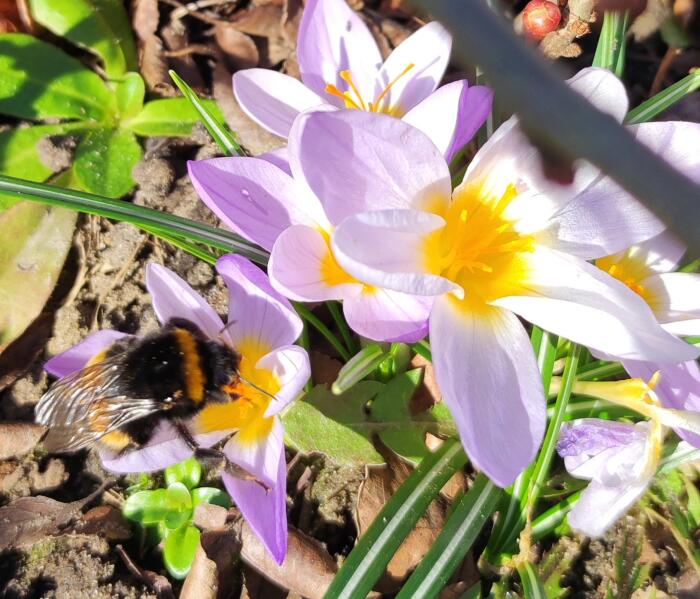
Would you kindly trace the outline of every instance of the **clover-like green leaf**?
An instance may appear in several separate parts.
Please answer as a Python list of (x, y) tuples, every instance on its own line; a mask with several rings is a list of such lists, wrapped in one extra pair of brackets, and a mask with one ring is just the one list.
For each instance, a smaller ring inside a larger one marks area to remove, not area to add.
[(122, 512), (125, 518), (144, 524), (158, 524), (163, 521), (168, 510), (167, 489), (157, 489), (150, 491), (139, 491), (129, 496), (126, 500), (122, 509)]
[(0, 34), (0, 113), (28, 119), (60, 118), (86, 120), (106, 120), (114, 114), (116, 107), (115, 97), (100, 77), (54, 46), (25, 34)]
[(131, 132), (119, 129), (97, 129), (87, 134), (76, 150), (74, 168), (77, 181), (87, 191), (113, 198), (118, 198), (127, 194), (135, 185), (131, 172), (136, 163), (141, 159), (142, 151), (140, 144)]
[(180, 580), (185, 578), (190, 569), (199, 545), (200, 533), (198, 529), (190, 525), (185, 525), (169, 533), (165, 540), (163, 554), (164, 562), (169, 573), (175, 578)]
[(198, 504), (207, 503), (227, 508), (231, 507), (231, 503), (230, 496), (225, 492), (217, 488), (209, 487), (200, 487), (192, 491), (192, 498), (193, 510)]
[(338, 396), (334, 395), (323, 385), (316, 386), (308, 395), (293, 403), (283, 417), (288, 442), (298, 450), (306, 453), (319, 452), (324, 453), (340, 464), (379, 464), (384, 463), (382, 456), (376, 451), (371, 442), (371, 435), (378, 430), (379, 426), (367, 418), (366, 408), (369, 401), (377, 395), (384, 385), (374, 381), (361, 381), (348, 391)]
[(125, 75), (120, 82), (116, 85), (115, 90), (118, 112), (121, 119), (128, 119), (134, 117), (142, 110), (145, 96), (145, 82), (139, 73), (131, 72)]
[(93, 52), (103, 60), (107, 76), (111, 78), (119, 78), (127, 72), (137, 68), (136, 52), (131, 27), (122, 0), (29, 0), (33, 18), (54, 33), (67, 39)]
[(196, 458), (192, 457), (166, 468), (164, 473), (166, 484), (170, 485), (178, 482), (183, 484), (189, 489), (193, 489), (200, 483), (202, 472), (202, 467)]
[(167, 508), (163, 521), (169, 529), (174, 530), (180, 527), (191, 519), (193, 509), (192, 498), (188, 488), (182, 483), (176, 482), (171, 484), (167, 487), (165, 495)]
[(424, 441), (426, 432), (447, 436), (453, 436), (457, 434), (453, 419), (444, 403), (437, 403), (428, 411), (412, 415), (410, 408), (410, 399), (422, 381), (422, 369), (414, 369), (394, 377), (379, 393), (371, 404), (370, 415), (372, 420), (376, 422), (379, 436), (384, 443), (398, 454), (414, 462), (418, 462), (429, 453)]
[[(200, 116), (188, 99), (182, 97), (153, 100), (146, 103), (141, 111), (130, 119), (123, 122), (123, 126), (139, 135), (146, 136), (186, 136), (190, 134), (194, 125), (200, 120)], [(208, 100), (201, 100), (202, 105), (211, 113), (223, 121), (223, 116), (215, 102)]]

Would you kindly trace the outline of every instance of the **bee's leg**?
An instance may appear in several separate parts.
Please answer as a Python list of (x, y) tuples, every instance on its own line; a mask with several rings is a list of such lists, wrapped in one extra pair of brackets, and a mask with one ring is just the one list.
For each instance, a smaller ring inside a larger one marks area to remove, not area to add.
[(222, 469), (230, 475), (243, 480), (251, 480), (256, 482), (267, 491), (270, 490), (268, 486), (259, 480), (251, 473), (242, 467), (230, 461), (222, 451), (212, 448), (207, 448), (198, 446), (187, 426), (181, 421), (177, 420), (174, 424), (184, 440), (193, 451), (195, 457), (199, 460), (209, 464), (218, 469)]

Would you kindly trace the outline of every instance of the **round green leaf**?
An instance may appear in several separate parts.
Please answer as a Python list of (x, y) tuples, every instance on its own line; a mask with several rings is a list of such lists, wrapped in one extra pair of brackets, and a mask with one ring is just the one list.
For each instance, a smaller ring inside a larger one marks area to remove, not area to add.
[(200, 487), (192, 491), (192, 498), (193, 510), (198, 504), (207, 503), (227, 508), (231, 507), (231, 503), (230, 496), (226, 492), (216, 488), (208, 487)]
[[(186, 97), (154, 100), (146, 103), (142, 110), (132, 118), (124, 122), (123, 126), (139, 135), (146, 136), (186, 136), (190, 134), (194, 125), (200, 120), (200, 116)], [(202, 105), (206, 107), (210, 113), (223, 120), (223, 116), (215, 102), (208, 100), (201, 100)]]
[(83, 66), (80, 62), (70, 57), (56, 47), (25, 34), (0, 34), (0, 112), (22, 118), (33, 119), (60, 118), (84, 120), (89, 119), (104, 120), (114, 113), (115, 107), (114, 95), (97, 75)]
[(165, 480), (168, 485), (178, 482), (184, 484), (187, 488), (192, 489), (198, 485), (201, 479), (202, 472), (202, 468), (199, 462), (193, 457), (192, 457), (177, 464), (170, 466), (165, 469)]
[(164, 519), (168, 509), (166, 493), (166, 489), (158, 489), (151, 491), (140, 491), (128, 497), (124, 504), (122, 511), (125, 518), (144, 524), (155, 524), (159, 523)]
[(163, 557), (165, 565), (169, 573), (175, 578), (180, 580), (185, 578), (190, 569), (198, 547), (200, 538), (200, 533), (198, 529), (192, 526), (187, 525), (170, 532), (165, 541), (164, 546)]
[(35, 20), (53, 32), (93, 52), (103, 60), (108, 78), (118, 78), (128, 71), (137, 69), (136, 51), (129, 21), (122, 0), (30, 0), (31, 11)]
[(77, 181), (86, 191), (113, 198), (119, 198), (129, 193), (135, 184), (131, 174), (132, 170), (142, 155), (142, 149), (132, 132), (115, 129), (102, 129), (90, 132), (79, 145), (76, 152), (74, 167)]
[(122, 80), (117, 84), (115, 89), (118, 111), (121, 119), (128, 119), (139, 113), (142, 109), (145, 95), (145, 83), (142, 77), (138, 73), (132, 72), (126, 74)]
[(177, 529), (191, 519), (193, 509), (192, 498), (189, 491), (185, 485), (179, 482), (175, 482), (166, 488), (166, 503), (167, 509), (163, 520), (166, 526), (172, 530)]

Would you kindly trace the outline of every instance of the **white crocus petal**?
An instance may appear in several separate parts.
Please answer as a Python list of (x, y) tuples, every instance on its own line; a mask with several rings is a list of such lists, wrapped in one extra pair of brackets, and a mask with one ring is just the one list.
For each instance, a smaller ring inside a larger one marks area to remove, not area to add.
[(569, 514), (568, 519), (570, 526), (577, 531), (593, 538), (600, 537), (643, 495), (651, 480), (648, 476), (618, 486), (607, 486), (597, 481), (592, 481), (584, 491), (579, 500), (574, 506)]
[(279, 460), (283, 459), (284, 453), (284, 430), (279, 418), (275, 418), (269, 435), (256, 439), (242, 438), (241, 432), (235, 435), (225, 444), (223, 451), (227, 458), (233, 463), (241, 467), (271, 489), (276, 483), (279, 464)]
[(411, 294), (433, 296), (453, 291), (460, 293), (461, 287), (442, 277), (428, 272), (424, 254), (425, 237), (430, 233), (444, 226), (445, 222), (443, 218), (431, 213), (411, 210), (383, 210), (356, 214), (346, 219), (335, 231), (332, 237), (333, 251), (340, 265), (359, 280), (372, 285)]
[(598, 109), (614, 117), (618, 122), (622, 122), (628, 111), (629, 105), (626, 89), (620, 79), (606, 69), (594, 67), (589, 67), (581, 70), (573, 77), (567, 80), (567, 84), (575, 91), (584, 97)]
[(312, 91), (295, 78), (269, 69), (256, 68), (239, 71), (233, 77), (233, 89), (237, 100), (244, 112), (253, 120), (264, 128), (281, 137), (286, 138), (297, 115), (310, 108), (323, 104), (325, 100)]
[(289, 345), (277, 349), (262, 357), (256, 364), (256, 368), (270, 371), (280, 384), (280, 389), (275, 395), (275, 399), (271, 401), (265, 413), (266, 418), (279, 413), (291, 403), (302, 391), (310, 376), (310, 364), (308, 354), (303, 348), (295, 345)]
[(546, 418), (545, 403), (540, 374), (525, 329), (514, 315), (499, 309), (486, 307), (473, 313), (461, 307), (454, 298), (443, 296), (436, 300), (430, 319), (430, 331), (435, 371), (444, 399), (454, 418), (463, 444), (472, 462), (500, 486), (508, 486), (534, 458), (542, 440)]
[(372, 99), (378, 70), (382, 60), (378, 47), (371, 33), (359, 15), (354, 12), (344, 1), (332, 0), (307, 0), (299, 27), (297, 53), (301, 77), (304, 84), (329, 101), (343, 107), (340, 100), (326, 93), (325, 89), (327, 84), (333, 84), (341, 90), (347, 89), (347, 83), (339, 76), (342, 71), (349, 70), (353, 80), (364, 99)]
[(356, 292), (361, 288), (361, 284), (345, 273), (334, 262), (333, 254), (325, 236), (317, 229), (301, 225), (296, 225), (289, 228), (281, 234), (273, 247), (268, 266), (268, 271), (272, 285), (278, 291), (290, 299), (298, 301), (326, 301), (332, 299), (342, 299)]
[[(663, 325), (673, 323), (676, 330), (681, 331), (688, 331), (697, 330), (697, 322), (700, 318), (700, 274), (690, 273), (673, 272), (660, 274), (649, 277), (641, 282), (644, 289), (644, 296), (659, 320)], [(684, 334), (689, 335), (698, 333), (686, 332)]]
[(674, 234), (669, 231), (666, 231), (654, 237), (627, 250), (627, 254), (633, 254), (635, 258), (643, 260), (644, 265), (653, 272), (659, 274), (673, 271), (678, 266), (686, 251), (686, 247)]
[(574, 257), (536, 245), (536, 250), (527, 256), (529, 270), (520, 295), (501, 298), (491, 303), (513, 311), (532, 323), (578, 343), (620, 358), (673, 362), (689, 360), (697, 356), (697, 350), (667, 333), (661, 328), (644, 300), (624, 285), (594, 266)]
[[(451, 51), (452, 39), (450, 34), (440, 23), (433, 21), (417, 30), (397, 46), (384, 63), (379, 72), (377, 85), (375, 89), (375, 98), (392, 82), (391, 88), (379, 108), (383, 110), (387, 107), (400, 116), (423, 100), (436, 89), (446, 69)], [(407, 71), (408, 65), (414, 65)]]

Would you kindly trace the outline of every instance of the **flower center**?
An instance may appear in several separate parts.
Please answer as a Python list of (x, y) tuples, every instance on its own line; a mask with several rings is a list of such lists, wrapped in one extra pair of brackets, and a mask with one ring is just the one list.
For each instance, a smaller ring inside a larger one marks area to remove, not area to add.
[(604, 257), (595, 261), (596, 266), (609, 274), (621, 282), (648, 302), (650, 298), (648, 297), (649, 291), (641, 283), (644, 279), (653, 274), (653, 272), (646, 263), (644, 252), (639, 247), (635, 247), (621, 254)]
[(239, 371), (241, 378), (226, 390), (237, 397), (230, 402), (222, 404), (209, 404), (198, 416), (198, 429), (208, 431), (237, 429), (239, 441), (252, 443), (265, 437), (270, 433), (275, 417), (265, 417), (265, 412), (276, 393), (282, 388), (276, 375), (268, 369), (256, 367), (257, 361), (271, 350), (255, 338), (239, 342), (237, 349), (241, 356)]
[(406, 68), (399, 73), (395, 78), (388, 82), (373, 101), (365, 101), (358, 87), (355, 83), (349, 70), (341, 71), (339, 75), (348, 85), (348, 91), (342, 91), (332, 84), (327, 84), (325, 89), (326, 93), (339, 98), (344, 101), (346, 108), (373, 112), (384, 113), (398, 118), (402, 117), (405, 111), (397, 105), (391, 106), (388, 100), (388, 95), (392, 87), (416, 65), (409, 63)]
[(525, 255), (535, 250), (533, 238), (516, 231), (512, 222), (505, 218), (504, 213), (511, 202), (518, 194), (514, 186), (510, 184), (501, 197), (488, 197), (476, 184), (456, 188), (451, 204), (440, 214), (446, 219), (446, 226), (430, 234), (426, 240), (425, 253), (429, 271), (444, 277), (458, 284), (464, 289), (465, 299), (470, 305), (487, 303), (497, 298), (514, 294), (524, 281), (529, 271)]

